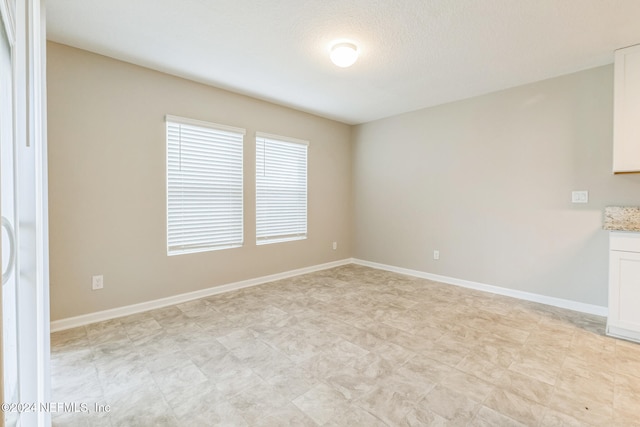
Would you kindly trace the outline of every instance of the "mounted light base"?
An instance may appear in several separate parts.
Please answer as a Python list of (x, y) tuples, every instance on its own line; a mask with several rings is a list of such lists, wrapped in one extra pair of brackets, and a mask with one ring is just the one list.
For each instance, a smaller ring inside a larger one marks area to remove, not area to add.
[(331, 49), (330, 58), (335, 65), (339, 67), (345, 68), (350, 66), (354, 64), (358, 57), (359, 52), (357, 47), (354, 43), (348, 42), (339, 42), (332, 45)]

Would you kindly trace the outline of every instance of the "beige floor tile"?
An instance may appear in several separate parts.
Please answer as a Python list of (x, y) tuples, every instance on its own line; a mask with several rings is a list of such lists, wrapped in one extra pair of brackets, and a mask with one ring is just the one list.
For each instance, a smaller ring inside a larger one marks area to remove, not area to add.
[(244, 363), (252, 370), (252, 371), (263, 379), (267, 380), (274, 376), (278, 375), (285, 370), (289, 371), (298, 366), (281, 352), (275, 349), (270, 349), (260, 353), (259, 357), (251, 358)]
[(197, 300), (189, 301), (175, 306), (188, 317), (199, 317), (202, 315), (210, 313), (211, 311), (215, 311), (213, 304), (203, 299), (199, 299)]
[(309, 335), (302, 331), (292, 330), (294, 331), (285, 332), (279, 335), (268, 343), (273, 346), (286, 355), (288, 358), (297, 363), (307, 360), (315, 356), (322, 354), (324, 349), (321, 344), (312, 339), (316, 334)]
[(324, 424), (344, 413), (349, 409), (348, 401), (337, 391), (325, 384), (318, 384), (302, 395), (293, 400), (293, 404), (306, 415), (320, 425)]
[[(349, 362), (347, 366), (354, 369), (356, 373), (366, 379), (367, 379), (379, 382), (393, 374), (399, 367), (403, 366), (406, 362), (404, 357), (401, 358), (402, 362), (393, 361), (396, 357), (395, 355), (374, 353), (369, 353), (367, 355)], [(389, 360), (389, 355), (392, 360)]]
[(390, 342), (380, 341), (370, 348), (370, 353), (383, 359), (397, 366), (401, 366), (411, 359), (416, 356), (416, 353), (401, 346)]
[(624, 407), (626, 408), (619, 409), (614, 412), (613, 425), (618, 425), (628, 427), (640, 427), (640, 419), (638, 416), (638, 412), (637, 408), (628, 408)]
[(210, 340), (209, 342), (194, 344), (182, 348), (181, 351), (187, 357), (197, 366), (201, 366), (212, 359), (221, 357), (229, 351), (216, 341)]
[(600, 404), (609, 406), (613, 405), (614, 391), (614, 381), (612, 380), (598, 378), (594, 379), (590, 379), (570, 374), (563, 373), (556, 384), (555, 389), (555, 396), (560, 396), (576, 400), (576, 399), (588, 406), (593, 406)]
[(351, 367), (346, 366), (337, 373), (326, 377), (324, 381), (329, 385), (340, 393), (343, 397), (349, 401), (352, 401), (358, 399), (366, 394), (376, 386), (376, 378), (369, 378), (360, 374), (358, 371)]
[(640, 344), (636, 344), (621, 342), (623, 343), (617, 343), (615, 354), (616, 354), (617, 372), (623, 372), (629, 375), (632, 375), (640, 378)]
[(160, 392), (147, 384), (128, 389), (122, 392), (116, 393), (106, 399), (111, 408), (109, 413), (113, 427), (146, 426), (179, 426), (178, 420)]
[(316, 379), (305, 369), (295, 366), (297, 367), (285, 369), (265, 380), (273, 386), (278, 393), (286, 398), (287, 400), (292, 401), (303, 394), (307, 392), (312, 388), (320, 383), (320, 380)]
[(192, 386), (185, 386), (174, 389), (170, 395), (165, 397), (166, 401), (173, 411), (174, 415), (179, 419), (190, 417), (194, 414), (199, 413), (204, 413), (208, 412), (210, 408), (214, 408), (227, 401), (228, 396), (217, 389), (214, 385), (207, 381), (202, 383), (196, 384)]
[(571, 344), (571, 349), (576, 351), (577, 354), (600, 354), (604, 357), (609, 357), (614, 356), (616, 348), (616, 339), (606, 336), (599, 335), (592, 332), (581, 330), (575, 330)]
[(255, 333), (248, 329), (243, 329), (232, 332), (226, 335), (217, 337), (216, 340), (239, 359), (245, 361), (254, 358), (259, 358), (261, 354), (271, 349), (272, 347), (257, 339)]
[(108, 413), (103, 414), (93, 413), (61, 413), (52, 413), (52, 427), (111, 427), (111, 420)]
[(55, 354), (51, 359), (52, 383), (55, 387), (56, 381), (64, 381), (65, 383), (71, 381), (76, 377), (83, 377), (92, 373), (96, 373), (95, 368), (93, 364), (94, 360), (93, 352), (89, 346), (84, 348), (80, 347)]
[(538, 328), (532, 331), (527, 339), (526, 344), (535, 348), (549, 349), (552, 351), (565, 351), (569, 349), (573, 341), (575, 331), (572, 329), (567, 330), (563, 329), (559, 330), (553, 327), (546, 325), (538, 326)]
[(214, 337), (226, 335), (234, 331), (241, 329), (237, 324), (215, 311), (211, 311), (192, 320), (204, 331), (208, 332)]
[(241, 413), (249, 425), (256, 425), (258, 421), (266, 415), (277, 411), (286, 406), (289, 402), (286, 398), (279, 394), (275, 388), (266, 382), (262, 381), (249, 388), (242, 391), (236, 395), (229, 399), (229, 403)]
[(179, 327), (188, 324), (192, 324), (191, 319), (175, 306), (168, 307), (157, 309), (150, 312), (154, 319), (164, 328)]
[(422, 381), (434, 383), (438, 383), (444, 378), (453, 372), (455, 368), (424, 356), (418, 355), (396, 370), (397, 372), (407, 378), (416, 378)]
[(588, 424), (606, 426), (612, 425), (613, 421), (613, 404), (602, 404), (580, 395), (571, 395), (563, 391), (556, 390), (549, 402), (549, 407), (555, 410), (566, 414), (584, 423)]
[[(288, 426), (295, 427), (316, 427), (317, 423), (312, 420), (291, 403), (287, 403), (286, 405), (279, 408), (273, 409), (254, 420), (251, 426), (260, 427)], [(326, 426), (332, 425), (330, 423), (323, 426)]]
[(629, 394), (638, 396), (640, 399), (640, 381), (638, 381), (637, 377), (622, 372), (615, 375), (615, 394), (622, 393)]
[(169, 370), (174, 368), (185, 362), (190, 361), (188, 355), (181, 351), (177, 351), (172, 353), (160, 353), (154, 358), (144, 358), (140, 357), (138, 361), (144, 360), (145, 367), (153, 376), (158, 372)]
[(488, 329), (492, 334), (498, 337), (503, 339), (514, 343), (521, 344), (525, 343), (528, 339), (531, 333), (532, 332), (525, 327), (527, 326), (523, 326), (523, 329), (520, 329), (511, 325), (507, 325), (498, 323), (491, 325)]
[(440, 380), (439, 384), (451, 390), (456, 390), (470, 399), (475, 401), (481, 404), (486, 399), (493, 390), (495, 386), (473, 375), (454, 369)]
[(484, 406), (481, 407), (476, 416), (470, 424), (471, 425), (477, 427), (494, 427), (498, 426), (503, 427), (522, 427), (529, 424), (519, 422), (488, 407)]
[(376, 383), (396, 394), (408, 402), (417, 403), (437, 385), (428, 379), (416, 376), (412, 376), (407, 375), (407, 372), (398, 370), (383, 380)]
[(640, 345), (604, 337), (604, 318), (354, 265), (326, 270), (52, 334), (51, 339), (53, 397), (57, 401), (93, 402), (113, 405), (113, 411), (93, 418), (64, 413), (55, 414), (54, 425), (183, 425), (194, 426), (223, 425), (326, 425), (330, 426), (477, 425), (636, 425), (640, 392)]
[(74, 328), (57, 332), (51, 333), (51, 348), (52, 352), (61, 351), (68, 351), (75, 348), (86, 349), (90, 344), (85, 326)]
[(496, 366), (506, 369), (510, 367), (512, 363), (521, 360), (521, 352), (523, 345), (510, 342), (501, 339), (493, 338), (494, 339), (486, 338), (476, 342), (476, 345), (472, 352), (469, 353), (469, 356), (476, 357), (480, 357)]
[(614, 422), (622, 424), (627, 423), (631, 424), (633, 423), (640, 424), (640, 399), (640, 381), (634, 376), (623, 374), (617, 374), (615, 380), (614, 399), (613, 403), (614, 411)]
[(189, 412), (178, 420), (181, 427), (186, 426), (200, 427), (217, 426), (250, 427), (246, 421), (241, 412), (239, 411), (227, 401), (223, 401), (212, 405), (203, 407)]
[(66, 373), (56, 374), (52, 379), (52, 388), (51, 393), (53, 402), (78, 402), (91, 403), (104, 401), (104, 387), (97, 374), (94, 369), (94, 372), (83, 373), (82, 375), (70, 375)]
[(457, 339), (451, 336), (445, 335), (432, 343), (423, 342), (421, 346), (411, 349), (419, 354), (453, 367), (457, 365), (466, 357), (471, 354), (473, 349), (470, 342)]
[(361, 408), (352, 406), (345, 412), (339, 415), (322, 426), (325, 427), (333, 427), (356, 426), (379, 427), (388, 427), (385, 423), (377, 417)]
[(585, 422), (576, 419), (570, 416), (552, 409), (547, 409), (541, 424), (542, 426), (583, 427), (587, 425)]
[(595, 380), (613, 381), (616, 375), (616, 362), (614, 357), (610, 358), (602, 357), (599, 355), (590, 354), (587, 352), (583, 352), (577, 355), (573, 353), (568, 354), (562, 366), (562, 375), (573, 375)]
[(220, 391), (226, 393), (230, 397), (246, 389), (257, 385), (263, 380), (247, 366), (237, 360), (234, 356), (227, 354), (219, 360), (211, 360), (199, 368), (209, 380)]
[(164, 353), (174, 353), (181, 349), (173, 337), (167, 333), (165, 329), (157, 331), (153, 331), (146, 335), (132, 341), (132, 344), (138, 354), (143, 357), (154, 358), (156, 355)]
[(133, 322), (128, 322), (123, 324), (124, 329), (129, 337), (130, 339), (134, 340), (148, 335), (150, 331), (155, 331), (162, 330), (162, 326), (153, 318), (151, 318)]
[(524, 398), (542, 405), (546, 405), (551, 397), (554, 387), (546, 383), (513, 371), (505, 371), (504, 375), (495, 383), (501, 388), (512, 393), (520, 396)]
[(435, 427), (443, 427), (450, 426), (453, 424), (444, 418), (428, 409), (414, 407), (409, 410), (402, 421), (400, 425), (414, 427), (430, 426)]
[(312, 377), (320, 381), (330, 376), (338, 374), (344, 367), (344, 366), (337, 363), (329, 357), (323, 354), (319, 354), (315, 356), (300, 362), (297, 365), (306, 371)]
[(437, 330), (442, 330), (442, 335), (447, 334), (455, 339), (463, 341), (471, 341), (475, 343), (480, 342), (486, 342), (489, 338), (494, 336), (488, 331), (484, 330), (480, 330), (462, 325), (462, 324), (455, 322), (455, 319), (451, 319), (454, 323), (443, 329), (441, 325), (448, 320), (438, 318), (437, 323), (433, 324), (437, 327)]
[(496, 384), (505, 373), (506, 369), (489, 361), (482, 356), (472, 352), (472, 353), (464, 358), (455, 368), (468, 374), (474, 375), (479, 378), (489, 383)]
[(105, 395), (116, 395), (128, 389), (141, 386), (153, 384), (153, 378), (143, 362), (139, 358), (135, 353), (130, 357), (126, 357), (116, 360), (110, 360), (104, 364), (99, 358), (96, 363), (96, 367), (98, 375), (103, 391)]
[(503, 389), (498, 388), (485, 400), (484, 405), (499, 413), (526, 425), (538, 425), (544, 416), (545, 407), (532, 401), (510, 392)]
[(188, 386), (196, 386), (209, 380), (196, 365), (189, 360), (177, 359), (174, 365), (152, 373), (152, 376), (156, 384), (165, 397), (170, 398), (176, 390)]
[(126, 332), (119, 323), (110, 323), (108, 322), (103, 322), (102, 326), (97, 326), (90, 330), (88, 326), (88, 337), (92, 345), (108, 344), (113, 343), (117, 343), (130, 344), (130, 339)]
[(87, 335), (90, 338), (110, 332), (117, 332), (121, 330), (122, 323), (120, 319), (110, 319), (112, 320), (103, 321), (90, 324), (85, 327)]
[(563, 356), (556, 359), (541, 357), (537, 355), (528, 353), (526, 350), (522, 350), (520, 359), (511, 363), (508, 370), (519, 373), (550, 385), (555, 385), (562, 371), (562, 364), (564, 363), (565, 357)]
[(356, 404), (363, 410), (373, 415), (378, 419), (391, 426), (400, 425), (403, 421), (410, 409), (414, 408), (416, 403), (411, 397), (400, 391), (391, 388), (385, 385), (376, 387), (366, 395), (359, 399)]
[(455, 425), (465, 425), (473, 419), (481, 406), (479, 403), (467, 397), (459, 391), (455, 391), (442, 386), (438, 385), (421, 400), (417, 406), (420, 409), (427, 409), (447, 420)]

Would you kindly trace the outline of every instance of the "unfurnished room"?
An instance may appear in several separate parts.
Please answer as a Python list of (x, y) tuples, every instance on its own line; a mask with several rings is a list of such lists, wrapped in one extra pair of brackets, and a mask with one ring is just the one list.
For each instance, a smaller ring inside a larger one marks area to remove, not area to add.
[(2, 251), (1, 426), (640, 426), (640, 2), (636, 0), (270, 0), (47, 0), (1, 0), (0, 99)]

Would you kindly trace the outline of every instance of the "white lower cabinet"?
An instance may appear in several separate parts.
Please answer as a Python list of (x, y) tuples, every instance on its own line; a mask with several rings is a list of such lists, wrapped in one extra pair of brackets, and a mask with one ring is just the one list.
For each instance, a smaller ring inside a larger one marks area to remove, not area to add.
[(640, 233), (628, 232), (610, 232), (609, 273), (609, 311), (607, 325), (607, 334), (612, 336), (640, 342)]

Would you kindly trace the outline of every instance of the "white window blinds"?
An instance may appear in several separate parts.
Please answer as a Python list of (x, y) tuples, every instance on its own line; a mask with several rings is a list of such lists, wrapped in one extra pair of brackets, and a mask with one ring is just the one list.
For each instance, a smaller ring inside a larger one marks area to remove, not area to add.
[(257, 245), (293, 240), (305, 239), (307, 235), (307, 158), (308, 142), (299, 140), (260, 133), (256, 133), (256, 241)]
[(243, 137), (246, 130), (172, 116), (166, 116), (167, 142), (167, 242), (169, 255), (238, 247), (243, 245)]

